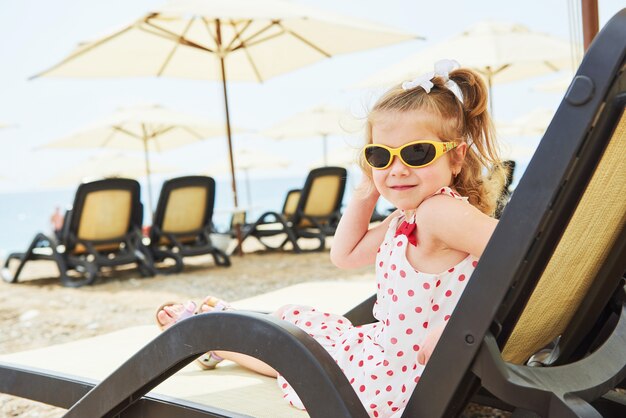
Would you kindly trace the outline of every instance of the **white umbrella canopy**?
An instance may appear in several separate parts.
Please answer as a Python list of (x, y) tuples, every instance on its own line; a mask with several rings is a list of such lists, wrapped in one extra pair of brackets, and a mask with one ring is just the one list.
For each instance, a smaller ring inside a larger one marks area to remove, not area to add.
[(417, 38), (415, 35), (384, 26), (337, 15), (283, 0), (177, 0), (149, 13), (127, 26), (101, 38), (81, 44), (69, 57), (39, 75), (76, 77), (165, 76), (195, 79), (221, 80), (223, 85), (233, 196), (237, 207), (237, 199), (227, 94), (227, 81), (261, 81), (337, 54), (369, 49)]
[(261, 135), (277, 139), (292, 139), (302, 138), (321, 137), (323, 142), (323, 165), (329, 165), (328, 156), (327, 137), (334, 135), (352, 135), (361, 131), (365, 123), (359, 120), (351, 114), (340, 108), (327, 105), (322, 105), (294, 115), (260, 133)]
[(507, 137), (522, 136), (542, 136), (545, 132), (554, 115), (555, 110), (547, 108), (536, 108), (526, 114), (507, 122), (497, 122), (496, 125), (497, 135)]
[[(107, 148), (146, 151), (150, 152), (167, 150), (212, 137), (225, 136), (226, 130), (222, 124), (212, 123), (203, 118), (171, 110), (156, 104), (147, 104), (120, 108), (112, 114), (81, 129), (73, 134), (45, 145), (44, 148)], [(244, 130), (237, 129), (237, 133)]]
[[(146, 176), (144, 159), (117, 153), (104, 153), (104, 154), (93, 156), (82, 162), (74, 165), (69, 169), (55, 175), (45, 180), (42, 185), (48, 187), (74, 186), (78, 183), (93, 179), (116, 177), (135, 178)], [(152, 163), (151, 168), (151, 173), (168, 173), (181, 171), (179, 167), (158, 163)]]
[(333, 149), (328, 153), (328, 158), (316, 160), (311, 166), (311, 168), (319, 167), (324, 165), (337, 166), (348, 168), (357, 165), (360, 151), (360, 147), (346, 146), (340, 146), (340, 147)]
[(570, 72), (559, 77), (553, 80), (542, 83), (535, 86), (534, 89), (538, 91), (546, 92), (561, 93), (565, 93), (569, 86), (572, 82), (573, 78), (573, 73)]
[(155, 151), (161, 151), (185, 145), (189, 143), (217, 136), (223, 136), (227, 133), (221, 124), (212, 124), (201, 118), (170, 110), (158, 105), (139, 105), (119, 109), (111, 115), (102, 119), (68, 136), (45, 145), (41, 148), (108, 148), (128, 150), (139, 150), (144, 152), (144, 171), (148, 179), (148, 207), (152, 213), (152, 191), (150, 175), (153, 170), (150, 163), (149, 153)]
[(507, 122), (496, 122), (496, 131), (501, 140), (501, 154), (504, 159), (513, 160), (523, 166), (531, 159), (541, 139), (553, 117), (555, 110), (546, 108), (538, 108), (531, 111), (526, 114)]
[(356, 84), (357, 88), (377, 87), (394, 84), (413, 79), (418, 75), (432, 70), (434, 63), (440, 59), (449, 58), (457, 60), (462, 66), (472, 68), (483, 75), (491, 89), (492, 84), (515, 81), (552, 72), (571, 67), (571, 50), (569, 42), (547, 34), (535, 32), (520, 24), (492, 21), (483, 21), (472, 26), (461, 33), (445, 41), (435, 44)]

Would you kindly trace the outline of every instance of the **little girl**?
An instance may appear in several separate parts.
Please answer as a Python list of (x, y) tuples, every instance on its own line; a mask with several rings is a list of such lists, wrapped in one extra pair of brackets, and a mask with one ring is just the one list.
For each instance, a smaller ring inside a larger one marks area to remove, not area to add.
[[(356, 327), (342, 316), (316, 311), (313, 307), (289, 305), (277, 310), (276, 315), (298, 326), (314, 337), (337, 362), (372, 417), (400, 417), (444, 328), (472, 273), (497, 223), (492, 217), (504, 177), (497, 155), (491, 123), (487, 110), (487, 89), (480, 76), (468, 69), (460, 69), (455, 61), (444, 60), (435, 64), (435, 71), (391, 89), (377, 102), (368, 117), (367, 144), (363, 149), (361, 162), (365, 177), (340, 220), (331, 248), (331, 261), (340, 268), (352, 268), (375, 263), (378, 291), (373, 313), (378, 322)], [(304, 407), (288, 383), (270, 367), (254, 359), (236, 353), (212, 352), (201, 358), (209, 368), (224, 357), (265, 374), (278, 377), (278, 383), (288, 401), (299, 409)], [(369, 229), (369, 221), (378, 199), (381, 195), (399, 209), (377, 226)], [(160, 324), (166, 326), (176, 321), (185, 307), (174, 305), (163, 308), (157, 315)], [(209, 298), (200, 309), (208, 312), (216, 304), (219, 309), (227, 305)]]

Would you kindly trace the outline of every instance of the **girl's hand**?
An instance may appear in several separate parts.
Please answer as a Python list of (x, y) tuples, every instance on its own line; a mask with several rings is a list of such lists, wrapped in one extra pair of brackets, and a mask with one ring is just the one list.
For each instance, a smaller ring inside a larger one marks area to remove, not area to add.
[(421, 348), (418, 354), (418, 362), (420, 365), (424, 365), (428, 362), (441, 335), (444, 329), (444, 326), (441, 326), (434, 329), (427, 335)]
[(355, 191), (357, 193), (364, 198), (372, 198), (377, 200), (380, 195), (373, 182), (368, 176), (362, 174), (361, 180)]

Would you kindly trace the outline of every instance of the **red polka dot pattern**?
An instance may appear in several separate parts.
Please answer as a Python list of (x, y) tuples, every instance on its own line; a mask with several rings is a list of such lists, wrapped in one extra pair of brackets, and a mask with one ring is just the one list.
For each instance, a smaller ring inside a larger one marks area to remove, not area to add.
[[(417, 270), (407, 261), (406, 253), (413, 250), (406, 235), (396, 233), (399, 224), (407, 221), (401, 216), (391, 221), (384, 241), (378, 249), (376, 258), (377, 298), (373, 312), (379, 322), (355, 327), (344, 317), (329, 313), (321, 313), (308, 306), (293, 305), (284, 309), (284, 319), (303, 329), (314, 338), (329, 352), (346, 376), (371, 417), (399, 418), (418, 381), (424, 366), (417, 364), (417, 356), (425, 338), (431, 330), (446, 324), (468, 281), (478, 260), (470, 256), (439, 274), (424, 273)], [(294, 390), (282, 376), (278, 376), (278, 383), (286, 400), (297, 408), (305, 409)], [(442, 188), (439, 193), (464, 200), (449, 188)], [(418, 231), (417, 227), (411, 228), (409, 219), (405, 228)]]

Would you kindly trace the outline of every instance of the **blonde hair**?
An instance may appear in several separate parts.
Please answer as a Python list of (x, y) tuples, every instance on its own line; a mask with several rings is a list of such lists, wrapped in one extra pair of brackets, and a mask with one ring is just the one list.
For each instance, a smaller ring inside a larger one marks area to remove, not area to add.
[[(506, 175), (500, 160), (492, 122), (487, 110), (488, 102), (488, 93), (486, 85), (480, 76), (472, 70), (462, 68), (450, 72), (449, 79), (457, 83), (462, 93), (464, 104), (444, 84), (442, 77), (436, 77), (431, 80), (434, 85), (429, 94), (421, 87), (405, 90), (399, 85), (392, 88), (379, 99), (367, 117), (366, 143), (372, 143), (372, 127), (377, 117), (386, 112), (428, 112), (438, 117), (430, 127), (441, 139), (466, 142), (468, 146), (464, 162), (460, 171), (451, 184), (461, 195), (469, 198), (469, 202), (486, 214), (493, 215), (500, 197)], [(360, 165), (367, 177), (372, 177), (372, 169), (365, 162), (361, 154)], [(456, 154), (450, 153), (451, 158), (455, 158)]]

